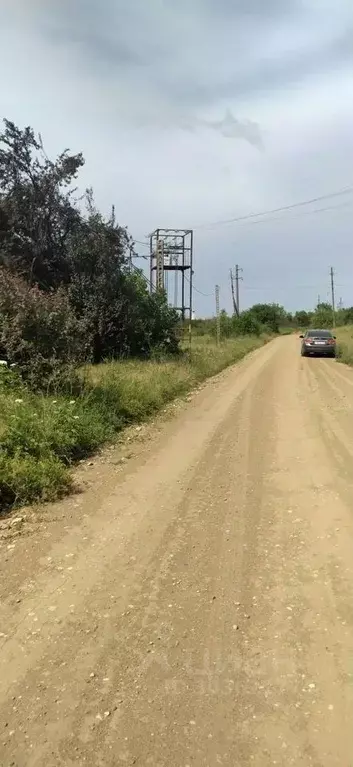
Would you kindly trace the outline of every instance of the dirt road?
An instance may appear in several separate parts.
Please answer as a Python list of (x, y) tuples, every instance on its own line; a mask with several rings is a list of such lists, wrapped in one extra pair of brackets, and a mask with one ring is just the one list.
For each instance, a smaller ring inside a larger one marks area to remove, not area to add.
[(297, 338), (279, 338), (209, 384), (154, 436), (118, 475), (111, 464), (101, 465), (93, 488), (42, 514), (37, 531), (1, 548), (0, 671), (0, 767), (48, 767), (140, 765), (144, 767), (266, 767), (270, 765), (305, 767), (351, 767), (353, 756), (353, 371), (330, 360), (300, 359)]

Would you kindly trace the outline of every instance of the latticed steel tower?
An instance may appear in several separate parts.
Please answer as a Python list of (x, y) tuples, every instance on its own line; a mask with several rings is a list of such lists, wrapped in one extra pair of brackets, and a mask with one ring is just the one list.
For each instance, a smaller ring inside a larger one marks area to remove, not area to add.
[(187, 317), (191, 322), (192, 316), (192, 292), (193, 270), (193, 231), (186, 229), (156, 229), (150, 236), (150, 277), (151, 291), (158, 290), (164, 290), (168, 297), (169, 302), (181, 315), (183, 322)]

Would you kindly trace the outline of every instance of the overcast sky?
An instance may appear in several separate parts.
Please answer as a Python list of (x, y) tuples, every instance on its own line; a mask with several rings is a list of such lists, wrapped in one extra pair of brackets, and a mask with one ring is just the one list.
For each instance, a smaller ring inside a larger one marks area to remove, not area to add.
[[(98, 204), (106, 213), (114, 202), (119, 223), (127, 225), (134, 238), (145, 242), (147, 233), (158, 227), (189, 227), (195, 230), (195, 285), (200, 292), (194, 293), (197, 316), (214, 312), (214, 283), (220, 284), (222, 307), (231, 308), (228, 271), (237, 262), (243, 267), (242, 308), (259, 301), (276, 301), (291, 309), (314, 306), (318, 295), (327, 300), (330, 264), (336, 268), (337, 296), (347, 305), (353, 305), (353, 194), (330, 198), (320, 203), (267, 217), (267, 222), (233, 223), (207, 228), (208, 224), (329, 194), (353, 184), (353, 0), (99, 0), (0, 0), (0, 49), (2, 60), (1, 115), (41, 132), (48, 153), (57, 153), (66, 147), (83, 152), (87, 162), (80, 178), (81, 186), (93, 185)], [(317, 214), (308, 211), (336, 207)], [(148, 249), (138, 245), (141, 254)]]

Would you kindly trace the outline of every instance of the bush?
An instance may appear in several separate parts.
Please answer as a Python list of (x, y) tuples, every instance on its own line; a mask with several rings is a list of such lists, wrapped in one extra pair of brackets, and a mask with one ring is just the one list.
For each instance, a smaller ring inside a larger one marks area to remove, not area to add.
[(4, 453), (0, 453), (0, 509), (4, 510), (15, 505), (20, 505), (38, 500), (45, 501), (55, 500), (69, 490), (72, 484), (70, 476), (62, 462), (53, 455), (49, 454), (48, 456), (37, 459), (29, 455), (18, 454), (20, 455), (9, 456)]
[(69, 465), (90, 454), (107, 441), (111, 441), (125, 425), (141, 422), (161, 409), (174, 398), (185, 394), (206, 378), (217, 373), (263, 343), (263, 339), (251, 337), (228, 340), (217, 346), (211, 336), (194, 340), (190, 359), (184, 356), (159, 363), (151, 361), (117, 361), (95, 366), (86, 366), (81, 372), (81, 394), (76, 400), (61, 396), (55, 397), (32, 393), (21, 384), (20, 390), (10, 389), (0, 391), (0, 506), (4, 508), (11, 505), (27, 503), (36, 500), (51, 500), (70, 489)]
[(13, 392), (22, 393), (25, 389), (22, 379), (19, 373), (16, 369), (12, 369), (6, 366), (0, 365), (0, 394), (8, 392)]
[[(239, 318), (234, 318), (234, 327), (236, 331), (239, 335), (251, 335), (259, 337), (262, 331), (262, 327), (261, 324), (250, 310), (241, 314)], [(269, 330), (267, 331), (269, 334), (273, 331)]]
[(7, 270), (0, 268), (0, 345), (9, 361), (17, 365), (24, 380), (35, 388), (60, 385), (62, 380), (70, 377), (73, 364), (85, 359), (86, 343), (86, 329), (84, 323), (78, 321), (71, 308), (68, 295), (63, 287), (54, 292), (45, 293), (36, 287), (31, 287), (20, 278), (13, 275)]

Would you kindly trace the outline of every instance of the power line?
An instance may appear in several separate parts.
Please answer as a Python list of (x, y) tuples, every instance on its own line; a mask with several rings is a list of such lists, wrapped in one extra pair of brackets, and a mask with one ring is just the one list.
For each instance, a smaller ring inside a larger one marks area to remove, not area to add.
[(193, 228), (196, 229), (210, 228), (228, 224), (235, 223), (273, 214), (274, 213), (282, 212), (309, 205), (314, 203), (352, 193), (353, 191), (353, 185), (339, 191), (298, 202), (272, 209), (251, 213), (225, 220), (220, 220), (207, 224), (203, 224)]
[(296, 220), (305, 216), (313, 215), (319, 213), (332, 211), (339, 210), (346, 208), (351, 207), (352, 201), (333, 206), (327, 206), (323, 208), (314, 209), (314, 210), (305, 211), (296, 215), (290, 216), (284, 216), (272, 217), (258, 220), (254, 221), (249, 220), (244, 222), (244, 226), (254, 226), (258, 224), (262, 224), (270, 222), (278, 222)]
[(152, 285), (152, 284), (150, 280), (146, 275), (141, 268), (137, 267), (135, 264), (131, 263), (131, 268), (134, 269), (132, 270), (140, 274), (151, 289)]
[(144, 246), (145, 247), (150, 247), (149, 243), (147, 242), (145, 242), (134, 239), (134, 241), (133, 239), (134, 244), (139, 244)]
[[(213, 293), (205, 293), (196, 287), (193, 282), (193, 290), (199, 294), (205, 297), (212, 297), (213, 295)], [(185, 274), (185, 279), (190, 285), (190, 281), (186, 275)]]
[[(262, 292), (263, 291), (283, 290), (288, 289), (288, 281), (287, 283), (264, 286), (263, 285), (259, 286), (250, 286), (246, 285), (244, 289), (246, 291), (258, 291)], [(316, 290), (318, 285), (292, 285), (291, 283), (290, 287), (297, 290), (306, 289)], [(346, 287), (346, 285), (338, 284), (336, 282), (336, 287)]]

